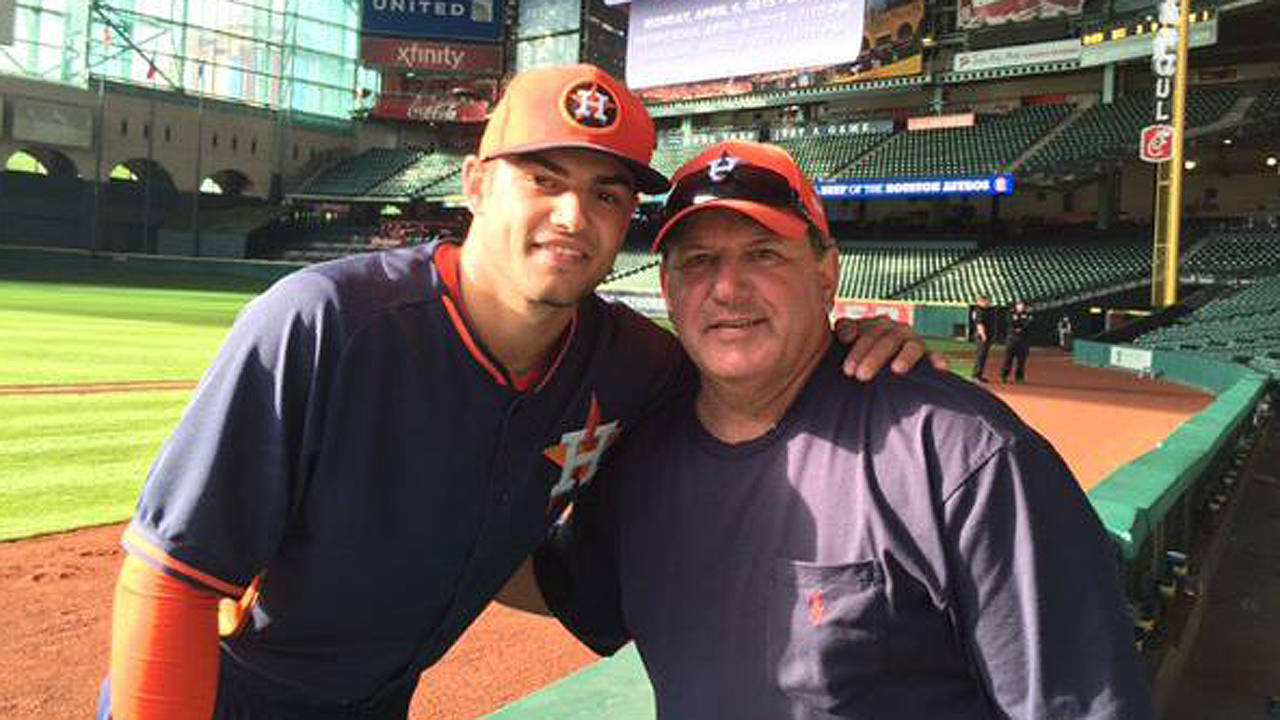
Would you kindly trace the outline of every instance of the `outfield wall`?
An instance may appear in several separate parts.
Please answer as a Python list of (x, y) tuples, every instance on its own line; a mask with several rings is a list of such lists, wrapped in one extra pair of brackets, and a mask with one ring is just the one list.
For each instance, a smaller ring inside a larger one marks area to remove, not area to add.
[(94, 270), (109, 270), (114, 275), (126, 274), (148, 283), (170, 284), (187, 280), (199, 286), (211, 281), (263, 289), (276, 280), (305, 266), (299, 263), (121, 253), (91, 252), (82, 249), (11, 246), (0, 244), (0, 276), (47, 276), (59, 279), (92, 281)]
[[(1217, 396), (1212, 404), (1182, 424), (1156, 448), (1121, 466), (1088, 492), (1092, 503), (1127, 560), (1135, 560), (1153, 535), (1163, 539), (1166, 520), (1179, 502), (1192, 500), (1200, 485), (1220, 469), (1224, 456), (1252, 416), (1255, 407), (1264, 394), (1270, 378), (1243, 366), (1192, 353), (1121, 346), (1078, 340), (1073, 347), (1076, 363), (1097, 367), (1115, 368), (1157, 377), (1207, 390)], [(1144, 548), (1153, 552), (1160, 548)]]

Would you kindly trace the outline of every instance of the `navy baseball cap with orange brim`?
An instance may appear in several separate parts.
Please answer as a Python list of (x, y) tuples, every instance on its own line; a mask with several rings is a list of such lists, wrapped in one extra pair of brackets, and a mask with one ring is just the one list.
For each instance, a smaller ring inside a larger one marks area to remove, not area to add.
[(831, 236), (823, 205), (813, 185), (786, 151), (773, 144), (735, 140), (712, 145), (687, 162), (675, 173), (664, 210), (665, 220), (654, 241), (653, 251), (658, 252), (672, 229), (692, 213), (720, 207), (745, 215), (781, 237), (792, 239), (806, 239), (810, 229), (815, 229), (827, 240)]
[(597, 67), (586, 64), (533, 69), (517, 75), (512, 79), (489, 119), (481, 141), (478, 155), (481, 160), (559, 148), (580, 148), (603, 152), (616, 158), (629, 168), (635, 177), (637, 190), (650, 194), (661, 194), (669, 188), (669, 180), (649, 165), (656, 145), (655, 127), (643, 104), (624, 84)]

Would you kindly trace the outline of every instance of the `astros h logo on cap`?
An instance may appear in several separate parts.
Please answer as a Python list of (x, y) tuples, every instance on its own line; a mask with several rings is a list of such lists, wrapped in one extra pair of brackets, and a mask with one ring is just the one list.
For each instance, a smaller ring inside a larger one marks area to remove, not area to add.
[(640, 100), (621, 83), (597, 67), (587, 64), (532, 69), (514, 77), (492, 113), (482, 137), (478, 154), (481, 160), (558, 148), (583, 148), (610, 154), (624, 164), (635, 177), (637, 191), (653, 194), (663, 193), (670, 187), (667, 178), (649, 165), (656, 145), (656, 134), (653, 122)]
[(791, 239), (807, 238), (812, 230), (829, 241), (830, 232), (822, 203), (811, 181), (806, 177), (792, 157), (782, 147), (764, 143), (734, 140), (721, 142), (707, 148), (676, 171), (664, 209), (664, 222), (654, 241), (653, 250), (658, 251), (674, 227), (690, 214), (715, 208), (727, 209), (749, 217), (776, 234)]
[(591, 128), (608, 128), (617, 122), (620, 109), (617, 102), (605, 87), (593, 82), (582, 82), (569, 87), (565, 93), (563, 105), (572, 121)]
[(708, 166), (708, 176), (712, 182), (722, 182), (728, 179), (740, 161), (737, 157), (731, 156), (726, 149), (715, 161)]

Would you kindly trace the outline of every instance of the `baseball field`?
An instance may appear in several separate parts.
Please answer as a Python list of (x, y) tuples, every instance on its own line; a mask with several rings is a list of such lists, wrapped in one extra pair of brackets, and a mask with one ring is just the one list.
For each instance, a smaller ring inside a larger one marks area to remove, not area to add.
[[(261, 289), (261, 283), (174, 276), (158, 278), (95, 270), (92, 274), (48, 276), (0, 275), (0, 582), (5, 598), (0, 614), (0, 716), (10, 720), (90, 717), (106, 662), (110, 588), (120, 561), (119, 536), (153, 455), (179, 418), (187, 399), (239, 309)], [(1026, 385), (992, 388), (1058, 447), (1084, 486), (1093, 485), (1120, 463), (1148, 449), (1209, 401), (1208, 396), (1182, 387), (1108, 371), (1076, 367), (1063, 352), (1035, 352)], [(496, 607), (489, 609), (441, 664), (429, 671), (415, 701), (413, 717), (470, 718), (488, 713), (592, 661), (592, 656), (549, 621)], [(964, 346), (943, 342), (938, 347), (962, 367)]]

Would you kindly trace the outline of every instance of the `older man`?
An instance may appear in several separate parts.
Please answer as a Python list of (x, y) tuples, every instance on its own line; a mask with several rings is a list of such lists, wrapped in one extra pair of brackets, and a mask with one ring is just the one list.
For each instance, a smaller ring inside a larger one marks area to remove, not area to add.
[(551, 606), (585, 643), (606, 654), (634, 637), (653, 684), (662, 720), (820, 718), (1034, 719), (1071, 718), (1142, 720), (1153, 714), (1136, 662), (1108, 541), (1071, 473), (1051, 447), (993, 396), (959, 378), (925, 368), (860, 384), (841, 381), (840, 358), (826, 321), (837, 282), (837, 260), (819, 198), (789, 156), (774, 146), (731, 141), (708, 149), (678, 171), (656, 247), (663, 254), (662, 283), (674, 325), (702, 380), (696, 395), (675, 399), (624, 438), (605, 475), (581, 495), (573, 513), (538, 557), (538, 577)]

